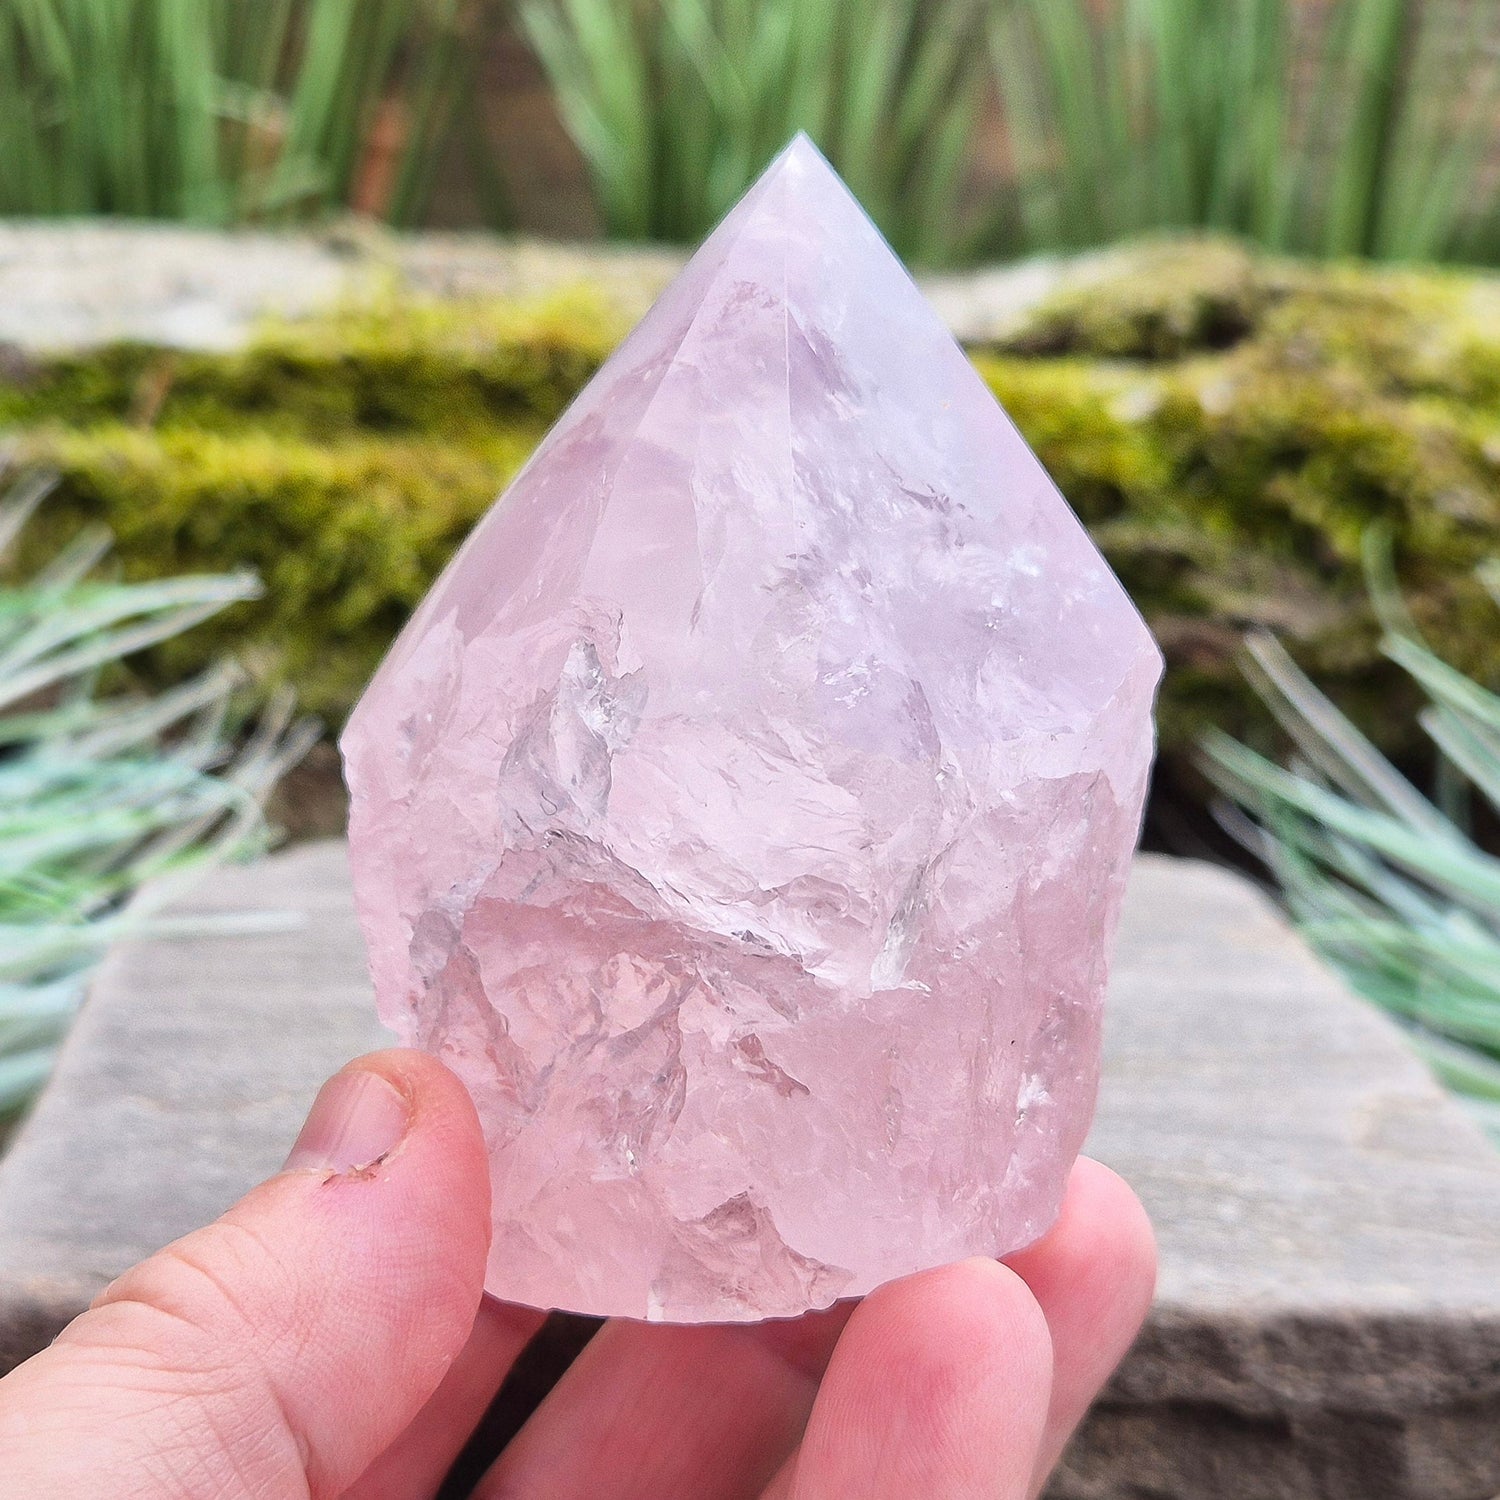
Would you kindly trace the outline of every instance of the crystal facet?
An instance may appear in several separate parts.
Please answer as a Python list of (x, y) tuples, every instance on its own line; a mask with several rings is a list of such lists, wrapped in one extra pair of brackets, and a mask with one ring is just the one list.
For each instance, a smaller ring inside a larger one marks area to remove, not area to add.
[(356, 891), (383, 1018), (407, 1041), (438, 1053), (469, 1085), (487, 1132), (495, 1200), (489, 1291), (534, 1306), (682, 1321), (790, 1316), (926, 1266), (1019, 1248), (1047, 1228), (1092, 1112), (1107, 958), (1147, 780), (1159, 655), (1143, 623), (1056, 489), (859, 207), (811, 144), (800, 138), (775, 162), (576, 401), (434, 587), (374, 679), (344, 735)]

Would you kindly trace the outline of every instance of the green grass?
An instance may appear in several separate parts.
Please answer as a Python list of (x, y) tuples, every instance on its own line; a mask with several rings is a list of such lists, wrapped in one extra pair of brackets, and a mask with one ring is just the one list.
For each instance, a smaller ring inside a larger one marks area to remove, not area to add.
[[(1278, 881), (1290, 912), (1308, 939), (1361, 993), (1396, 1016), (1438, 1075), (1465, 1098), (1490, 1132), (1500, 1141), (1500, 860), (1475, 837), (1476, 812), (1500, 813), (1500, 697), (1449, 666), (1421, 641), (1388, 582), (1380, 583), (1379, 595), (1387, 629), (1383, 649), (1417, 684), (1425, 701), (1418, 720), (1439, 756), (1436, 799), (1429, 801), (1317, 690), (1269, 635), (1252, 639), (1248, 669), (1253, 682), (1295, 745), (1294, 759), (1283, 767), (1220, 733), (1207, 738), (1210, 773), (1248, 819), (1238, 826)], [(1500, 573), (1487, 569), (1485, 580), (1500, 602)]]
[(0, 9), (0, 214), (37, 216), (103, 214), (161, 217), (214, 225), (283, 219), (347, 205), (356, 190), (373, 132), (382, 120), (403, 137), (386, 207), (391, 217), (406, 223), (419, 211), (467, 60), (462, 0), (13, 0)]
[(521, 0), (520, 17), (554, 88), (564, 121), (585, 158), (608, 232), (620, 238), (691, 242), (710, 229), (797, 131), (804, 130), (819, 144), (899, 250), (919, 262), (952, 257), (962, 239), (960, 200), (981, 94), (976, 0), (645, 0)]
[(991, 0), (990, 49), (1016, 157), (1015, 194), (994, 217), (990, 246), (1008, 252), (1095, 245), (1150, 229), (1200, 227), (1242, 235), (1274, 249), (1335, 257), (1493, 262), (1500, 258), (1500, 183), (1491, 167), (1500, 133), (1500, 11), (1450, 0), (1332, 0), (1323, 23), (1314, 7), (1273, 0)]
[[(924, 262), (960, 260), (977, 250), (1008, 255), (1098, 245), (1163, 227), (1239, 234), (1273, 249), (1327, 257), (1500, 262), (1500, 10), (1453, 0), (1333, 0), (1324, 8), (1280, 0), (837, 0), (818, 6), (783, 0), (521, 0), (520, 15), (589, 168), (608, 231), (620, 238), (694, 240), (711, 226), (798, 128), (817, 140), (903, 255)], [(999, 94), (1012, 161), (1007, 188), (972, 216), (966, 192), (986, 86)]]
[[(308, 724), (289, 725), (289, 702), (279, 701), (245, 736), (231, 732), (230, 710), (237, 674), (222, 664), (156, 696), (104, 690), (132, 655), (168, 640), (259, 592), (250, 575), (196, 576), (143, 584), (118, 583), (99, 573), (110, 539), (98, 531), (85, 533), (27, 579), (0, 584), (0, 1121), (22, 1108), (45, 1078), (94, 968), (110, 942), (169, 925), (151, 913), (216, 860), (253, 852), (265, 843), (262, 801), (283, 770), (305, 751), (316, 731)], [(49, 487), (47, 480), (11, 481), (0, 504), (0, 552), (9, 550)]]
[[(404, 224), (420, 222), (444, 146), (460, 137), (485, 218), (508, 221), (507, 169), (482, 125), (476, 62), (510, 19), (529, 37), (587, 167), (605, 228), (614, 237), (691, 243), (710, 229), (798, 129), (813, 136), (903, 256), (927, 264), (1095, 245), (1158, 228), (1210, 229), (1245, 236), (1270, 248), (1320, 256), (1500, 263), (1500, 9), (1452, 0), (940, 0), (454, 0), (15, 0), (0, 9), (0, 215), (144, 215), (212, 225), (286, 222), (357, 204)], [(1012, 170), (991, 202), (973, 197), (980, 121), (998, 95)]]

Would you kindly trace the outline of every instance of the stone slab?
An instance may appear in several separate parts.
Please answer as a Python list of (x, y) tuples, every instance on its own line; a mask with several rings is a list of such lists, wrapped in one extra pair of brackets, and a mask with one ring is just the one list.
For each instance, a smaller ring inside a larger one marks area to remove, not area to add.
[[(441, 299), (482, 297), (531, 298), (587, 282), (612, 302), (628, 324), (638, 319), (685, 262), (684, 250), (599, 243), (561, 243), (472, 232), (401, 235), (355, 222), (321, 234), (210, 230), (114, 220), (13, 221), (0, 222), (0, 344), (27, 355), (85, 349), (123, 340), (167, 347), (224, 351), (243, 346), (261, 318), (304, 316), (396, 286), (414, 295)], [(1108, 272), (1110, 261), (1095, 254), (1070, 261), (1047, 259), (924, 278), (924, 288), (961, 342), (983, 344), (1005, 335), (1058, 286)]]
[[(1392, 1025), (1344, 991), (1251, 884), (1212, 866), (1145, 855), (1136, 861), (1106, 1026), (1106, 1080), (1090, 1149), (1133, 1181), (1156, 1221), (1163, 1259), (1159, 1298), (1145, 1333), (1070, 1452), (1053, 1491), (1063, 1500), (1488, 1500), (1500, 1491), (1500, 1156), (1409, 1053)], [(276, 930), (256, 935), (128, 944), (106, 962), (50, 1086), (0, 1167), (0, 1369), (36, 1349), (126, 1264), (215, 1214), (279, 1163), (320, 1081), (350, 1056), (379, 1044), (340, 843), (302, 845), (254, 867), (221, 871), (188, 904), (201, 913), (258, 910), (282, 914)]]
[(180, 909), (187, 915), (269, 912), (275, 925), (266, 933), (128, 943), (106, 958), (45, 1091), (0, 1163), (0, 1370), (33, 1351), (28, 1332), (50, 1318), (60, 1327), (125, 1267), (220, 1212), (250, 1185), (278, 1169), (320, 1084), (350, 1057), (389, 1043), (376, 1019), (341, 841), (302, 845), (261, 863), (218, 870)]

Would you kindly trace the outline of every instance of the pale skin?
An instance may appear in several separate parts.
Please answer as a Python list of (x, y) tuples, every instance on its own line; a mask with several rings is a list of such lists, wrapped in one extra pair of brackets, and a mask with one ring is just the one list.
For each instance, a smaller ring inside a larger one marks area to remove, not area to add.
[[(336, 1500), (428, 1500), (542, 1315), (481, 1296), (490, 1225), (487, 1176), (479, 1124), (465, 1090), (440, 1063), (414, 1051), (386, 1051), (356, 1061), (326, 1085), (287, 1166), (219, 1219), (124, 1274), (47, 1349), (0, 1381), (0, 1469), (5, 1493), (37, 1500)], [(1132, 1192), (1107, 1169), (1085, 1159), (1075, 1167), (1059, 1222), (1038, 1244), (1001, 1262), (974, 1259), (893, 1282), (861, 1300), (792, 1322), (688, 1328), (609, 1322), (487, 1474), (476, 1494), (486, 1500), (1019, 1500), (1035, 1495), (1085, 1409), (1136, 1334), (1152, 1294), (1155, 1252), (1148, 1220)]]

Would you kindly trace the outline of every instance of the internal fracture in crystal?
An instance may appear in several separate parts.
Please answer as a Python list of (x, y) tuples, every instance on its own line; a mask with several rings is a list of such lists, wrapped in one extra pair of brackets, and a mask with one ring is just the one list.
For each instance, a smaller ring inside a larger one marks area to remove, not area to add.
[(1041, 467), (857, 204), (809, 142), (799, 139), (770, 168), (576, 401), (434, 587), (376, 676), (344, 734), (356, 890), (382, 1015), (404, 1040), (439, 1054), (470, 1088), (487, 1132), (495, 1206), (488, 1290), (534, 1306), (683, 1321), (791, 1316), (938, 1262), (1014, 1250), (1047, 1228), (1092, 1113), (1107, 959), (1147, 781), (1159, 655), (1138, 614)]

